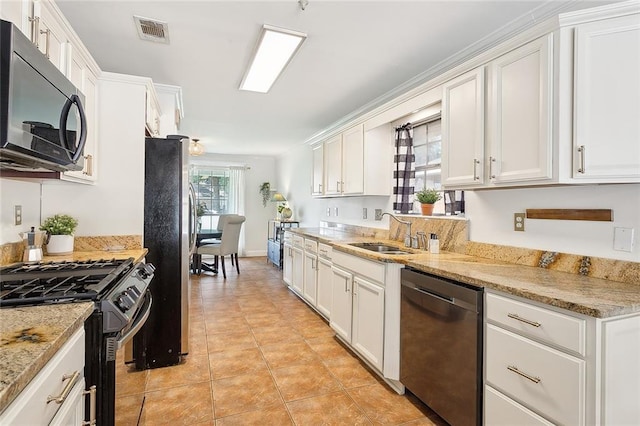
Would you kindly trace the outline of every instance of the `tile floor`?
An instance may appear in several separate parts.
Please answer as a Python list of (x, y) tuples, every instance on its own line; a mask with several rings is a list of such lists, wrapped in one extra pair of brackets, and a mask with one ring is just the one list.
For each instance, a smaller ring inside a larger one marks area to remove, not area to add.
[(123, 353), (118, 354), (116, 413), (116, 425), (200, 424), (207, 425), (350, 425), (373, 424), (408, 425), (447, 425), (413, 395), (398, 395), (334, 338), (334, 332), (321, 317), (289, 291), (283, 282), (281, 272), (267, 263), (265, 258), (240, 258), (241, 275), (230, 269), (227, 280), (211, 274), (193, 275), (190, 302), (190, 352), (183, 363), (177, 366), (144, 371), (133, 371), (123, 364)]

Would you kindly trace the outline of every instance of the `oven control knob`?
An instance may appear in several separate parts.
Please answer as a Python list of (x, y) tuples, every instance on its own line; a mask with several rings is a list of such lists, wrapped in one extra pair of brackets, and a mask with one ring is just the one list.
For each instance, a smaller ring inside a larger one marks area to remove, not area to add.
[(135, 303), (131, 296), (126, 293), (126, 291), (125, 291), (117, 298), (116, 303), (117, 305), (123, 312), (128, 310), (132, 307), (133, 307)]
[(131, 296), (133, 300), (137, 300), (141, 295), (141, 294), (140, 290), (136, 287), (135, 286), (131, 286), (127, 288), (125, 292)]

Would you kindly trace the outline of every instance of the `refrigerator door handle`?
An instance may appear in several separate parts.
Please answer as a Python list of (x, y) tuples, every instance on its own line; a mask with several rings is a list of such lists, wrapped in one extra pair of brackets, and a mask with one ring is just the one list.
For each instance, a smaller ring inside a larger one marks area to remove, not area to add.
[(191, 219), (190, 221), (192, 225), (190, 232), (190, 246), (189, 253), (190, 255), (194, 253), (196, 248), (197, 236), (197, 214), (196, 197), (195, 190), (192, 184), (189, 184), (189, 195), (190, 203), (189, 201)]

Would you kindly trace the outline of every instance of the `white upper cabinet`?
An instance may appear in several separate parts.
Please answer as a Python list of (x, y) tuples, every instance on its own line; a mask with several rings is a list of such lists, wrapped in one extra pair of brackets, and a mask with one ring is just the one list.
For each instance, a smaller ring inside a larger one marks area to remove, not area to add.
[(150, 83), (146, 89), (145, 116), (145, 126), (147, 131), (150, 136), (158, 137), (160, 134), (160, 122), (161, 110), (157, 95), (154, 86)]
[(484, 164), (484, 140), (485, 100), (484, 67), (479, 67), (449, 81), (443, 85), (442, 111), (442, 184), (448, 187), (461, 185), (468, 186), (477, 186), (483, 184), (484, 180), (483, 168)]
[(573, 164), (572, 177), (577, 180), (597, 180), (603, 182), (640, 182), (640, 16), (636, 14), (591, 22), (576, 26), (574, 37), (574, 95)]
[(489, 79), (488, 138), (489, 156), (485, 169), (490, 183), (514, 182), (552, 178), (552, 124), (553, 36), (549, 34), (510, 52), (489, 63)]
[(33, 5), (33, 30), (32, 40), (41, 52), (62, 72), (66, 74), (66, 59), (64, 45), (69, 41), (64, 28), (60, 23), (50, 3), (36, 0)]
[(324, 188), (323, 184), (324, 162), (324, 144), (319, 144), (312, 148), (313, 167), (312, 168), (312, 195), (322, 195)]
[(84, 96), (84, 108), (87, 124), (87, 133), (85, 145), (83, 152), (84, 162), (83, 169), (78, 171), (68, 171), (63, 173), (60, 178), (64, 180), (72, 181), (82, 183), (96, 183), (98, 174), (98, 160), (97, 156), (98, 148), (98, 125), (97, 114), (98, 90), (97, 77), (87, 63), (78, 49), (74, 49), (72, 45), (67, 43), (67, 51), (70, 58), (69, 68), (67, 74), (69, 79)]
[(334, 195), (343, 195), (362, 194), (364, 190), (364, 176), (363, 172), (364, 162), (364, 144), (363, 125), (360, 124), (324, 142), (323, 152), (319, 153), (324, 155), (324, 185), (323, 190), (317, 192), (316, 173), (316, 162), (321, 163), (323, 159), (314, 153), (314, 183), (313, 194)]
[(340, 185), (342, 178), (342, 135), (338, 135), (326, 141), (324, 149), (325, 152), (324, 195), (337, 195), (341, 193)]

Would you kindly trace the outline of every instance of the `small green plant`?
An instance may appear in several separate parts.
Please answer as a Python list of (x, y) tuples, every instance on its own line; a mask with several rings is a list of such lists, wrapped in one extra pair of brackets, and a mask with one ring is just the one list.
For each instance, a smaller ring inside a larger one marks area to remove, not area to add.
[(267, 203), (270, 199), (271, 196), (270, 191), (270, 183), (268, 182), (264, 182), (260, 187), (259, 191), (262, 196), (262, 198), (263, 206), (266, 207)]
[(207, 209), (206, 203), (202, 201), (197, 205), (196, 209), (196, 213), (197, 217), (201, 217), (202, 216), (206, 213)]
[(430, 189), (428, 188), (415, 193), (414, 195), (419, 202), (423, 204), (433, 204), (442, 199), (442, 195), (434, 189)]
[(39, 229), (46, 232), (50, 235), (72, 235), (78, 224), (78, 220), (68, 215), (61, 214), (57, 214), (50, 217), (45, 220)]

